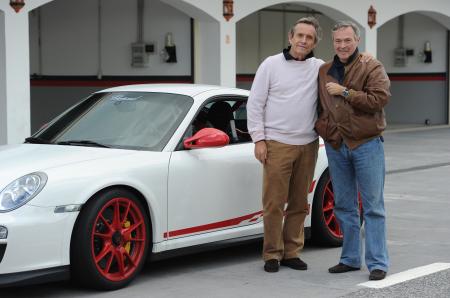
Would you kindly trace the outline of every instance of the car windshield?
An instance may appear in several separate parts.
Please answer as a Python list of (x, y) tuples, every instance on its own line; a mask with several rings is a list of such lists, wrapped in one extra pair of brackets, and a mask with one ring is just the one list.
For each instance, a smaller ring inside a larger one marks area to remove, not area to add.
[(37, 141), (65, 145), (90, 146), (161, 151), (184, 118), (194, 101), (191, 97), (177, 94), (142, 92), (113, 92), (111, 93), (99, 93), (95, 94), (68, 110), (34, 135), (29, 142)]

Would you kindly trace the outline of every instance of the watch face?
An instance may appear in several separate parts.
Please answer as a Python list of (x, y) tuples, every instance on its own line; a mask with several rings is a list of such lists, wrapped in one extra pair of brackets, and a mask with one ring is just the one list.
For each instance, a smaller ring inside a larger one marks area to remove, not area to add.
[(349, 95), (349, 90), (347, 89), (346, 88), (343, 92), (343, 96), (346, 97), (350, 96)]

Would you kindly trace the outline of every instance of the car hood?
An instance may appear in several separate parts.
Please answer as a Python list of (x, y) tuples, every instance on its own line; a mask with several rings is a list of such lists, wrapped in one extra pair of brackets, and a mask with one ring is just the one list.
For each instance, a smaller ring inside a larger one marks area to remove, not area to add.
[(74, 163), (82, 162), (97, 159), (109, 158), (117, 156), (119, 158), (133, 153), (135, 151), (116, 149), (91, 147), (77, 146), (54, 145), (32, 144), (20, 144), (18, 145), (12, 145), (0, 146), (0, 184), (7, 183), (24, 175), (34, 172), (62, 166)]

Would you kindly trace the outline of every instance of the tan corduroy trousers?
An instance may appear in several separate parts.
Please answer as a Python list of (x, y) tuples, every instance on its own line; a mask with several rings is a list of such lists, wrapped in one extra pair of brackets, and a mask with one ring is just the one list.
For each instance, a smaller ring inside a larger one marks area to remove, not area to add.
[(304, 221), (308, 211), (307, 195), (313, 178), (318, 152), (318, 139), (311, 143), (304, 145), (290, 145), (281, 143), (274, 141), (266, 141), (267, 147), (267, 158), (264, 166), (263, 183), (263, 209), (264, 233), (263, 256), (264, 261), (271, 259), (275, 259), (279, 260), (299, 257), (298, 256), (304, 244)]

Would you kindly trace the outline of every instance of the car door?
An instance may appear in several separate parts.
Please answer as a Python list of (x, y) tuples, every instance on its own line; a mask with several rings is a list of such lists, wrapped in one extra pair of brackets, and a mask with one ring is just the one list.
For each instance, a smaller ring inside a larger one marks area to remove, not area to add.
[[(168, 231), (165, 236), (170, 239), (191, 236), (229, 229), (236, 229), (261, 222), (262, 217), (261, 194), (262, 166), (254, 158), (254, 146), (245, 130), (246, 128), (245, 97), (238, 100), (227, 98), (227, 102), (234, 107), (233, 116), (240, 119), (234, 119), (240, 135), (245, 136), (224, 147), (173, 151), (169, 166), (168, 193)], [(212, 110), (213, 101), (203, 107), (197, 118), (206, 118), (202, 114)], [(224, 98), (216, 98), (215, 102), (224, 100)], [(189, 137), (193, 133), (188, 133), (185, 137)], [(235, 138), (230, 134), (231, 139)]]

